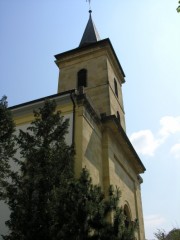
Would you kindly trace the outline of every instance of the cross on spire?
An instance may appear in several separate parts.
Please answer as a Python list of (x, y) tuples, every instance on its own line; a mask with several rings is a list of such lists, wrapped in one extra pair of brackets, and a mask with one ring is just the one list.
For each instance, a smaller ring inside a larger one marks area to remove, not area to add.
[(89, 10), (91, 10), (91, 0), (86, 0), (86, 2), (89, 2)]
[[(83, 35), (79, 46), (80, 47), (96, 42), (100, 40), (100, 38), (95, 26), (95, 25), (92, 19), (91, 12), (92, 14), (91, 8), (89, 11), (89, 19), (87, 24)], [(89, 1), (90, 3), (90, 0), (86, 0), (86, 2)]]

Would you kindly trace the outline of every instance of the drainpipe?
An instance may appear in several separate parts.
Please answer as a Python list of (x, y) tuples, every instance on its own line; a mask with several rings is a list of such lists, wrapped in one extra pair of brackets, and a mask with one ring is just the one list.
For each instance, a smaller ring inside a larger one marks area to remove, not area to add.
[(72, 90), (70, 94), (70, 98), (71, 98), (73, 105), (73, 122), (72, 137), (72, 146), (74, 149), (75, 145), (75, 106), (76, 108), (75, 102), (73, 96), (74, 90)]

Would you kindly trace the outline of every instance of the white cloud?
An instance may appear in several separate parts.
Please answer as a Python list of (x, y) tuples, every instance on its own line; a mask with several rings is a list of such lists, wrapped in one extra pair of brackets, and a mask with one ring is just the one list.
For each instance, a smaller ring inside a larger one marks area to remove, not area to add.
[(170, 151), (173, 156), (177, 159), (180, 159), (180, 143), (176, 144), (172, 147)]
[(159, 141), (155, 139), (154, 135), (153, 134), (150, 130), (143, 130), (132, 134), (130, 137), (130, 139), (131, 141), (138, 153), (145, 155), (150, 155), (152, 156), (159, 145)]
[(167, 138), (170, 134), (174, 134), (178, 132), (180, 132), (180, 116), (176, 117), (168, 116), (166, 116), (160, 119), (160, 123), (161, 127), (159, 131), (159, 135), (163, 138)]
[(160, 216), (161, 215), (153, 214), (155, 215), (151, 215), (145, 216), (144, 221), (145, 221), (145, 225), (151, 227), (151, 228), (154, 227), (155, 229), (160, 226), (166, 221), (164, 217)]
[(162, 228), (162, 224), (163, 226), (166, 222), (166, 219), (160, 215), (154, 214), (156, 215), (151, 215), (145, 216), (144, 220), (145, 226), (145, 230), (146, 236), (151, 236), (152, 238), (154, 234), (152, 233), (157, 232), (157, 229), (161, 229)]
[[(160, 128), (157, 132), (157, 134), (155, 134), (150, 130), (142, 130), (131, 134), (130, 139), (137, 152), (140, 154), (146, 155), (153, 156), (158, 147), (164, 143), (170, 135), (180, 132), (180, 116), (175, 117), (171, 116), (166, 116), (160, 119)], [(171, 150), (171, 153), (175, 155), (176, 158), (180, 157), (179, 146), (175, 145)]]

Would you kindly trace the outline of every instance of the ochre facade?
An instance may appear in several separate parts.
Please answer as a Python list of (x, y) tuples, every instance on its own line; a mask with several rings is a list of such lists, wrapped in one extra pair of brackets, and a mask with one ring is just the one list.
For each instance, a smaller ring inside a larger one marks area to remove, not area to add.
[[(122, 93), (122, 85), (125, 81), (124, 78), (125, 76), (111, 44), (108, 38), (90, 45), (57, 55), (56, 56), (56, 63), (60, 70), (58, 89), (59, 94), (75, 88), (77, 97), (76, 101), (75, 120), (75, 134), (76, 162), (75, 166), (77, 176), (83, 167), (87, 167), (90, 172), (93, 182), (102, 186), (106, 194), (110, 185), (117, 186), (121, 191), (121, 205), (128, 210), (129, 220), (139, 219), (139, 230), (136, 237), (140, 240), (145, 240), (140, 186), (142, 179), (139, 174), (143, 173), (145, 169), (126, 135), (125, 116)], [(78, 88), (78, 72), (82, 69), (86, 69), (87, 73), (86, 85), (83, 90)], [(117, 89), (115, 90), (114, 80), (117, 84)], [(117, 111), (120, 116), (120, 121), (118, 121)], [(85, 99), (80, 97), (80, 95), (85, 96)], [(87, 105), (87, 100), (91, 107)]]
[(131, 220), (138, 219), (139, 221), (139, 230), (136, 238), (140, 240), (145, 240), (144, 232), (144, 228), (140, 187), (141, 181), (141, 177), (139, 177), (139, 166), (137, 166), (133, 155), (124, 141), (120, 136), (119, 138), (120, 133), (118, 127), (114, 122), (104, 123), (97, 122), (88, 112), (86, 108), (82, 106), (77, 106), (76, 111), (75, 146), (76, 146), (76, 171), (77, 177), (83, 166), (89, 170), (94, 183), (101, 185), (106, 194), (110, 185), (117, 186), (121, 191), (121, 200), (120, 202), (121, 206), (128, 206)]

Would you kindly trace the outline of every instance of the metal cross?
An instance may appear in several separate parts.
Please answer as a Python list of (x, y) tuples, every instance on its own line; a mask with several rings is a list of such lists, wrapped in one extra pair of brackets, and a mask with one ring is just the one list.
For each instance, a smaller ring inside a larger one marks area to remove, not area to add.
[(91, 10), (91, 0), (86, 0), (86, 2), (89, 2), (89, 10)]

